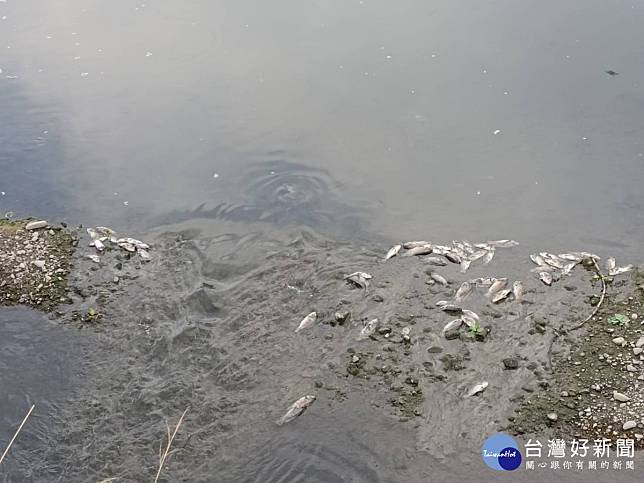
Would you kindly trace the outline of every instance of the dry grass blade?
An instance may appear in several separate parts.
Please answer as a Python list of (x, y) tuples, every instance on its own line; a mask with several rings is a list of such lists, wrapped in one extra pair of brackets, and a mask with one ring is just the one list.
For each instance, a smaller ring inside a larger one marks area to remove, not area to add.
[(164, 450), (162, 452), (162, 442), (160, 443), (159, 462), (159, 467), (155, 478), (154, 483), (157, 483), (160, 476), (162, 470), (166, 463), (169, 458), (175, 451), (171, 451), (171, 447), (174, 439), (182, 423), (185, 416), (188, 411), (188, 408), (186, 408), (180, 418), (176, 425), (172, 434), (169, 426), (166, 422), (167, 438), (167, 442)]
[(590, 315), (580, 323), (570, 330), (575, 330), (580, 328), (587, 322), (595, 316), (599, 310), (604, 300), (606, 293), (607, 288), (605, 278), (602, 273), (600, 268), (595, 259), (596, 258), (592, 258), (593, 264), (598, 276), (599, 276), (602, 283), (602, 292), (598, 303)]
[(13, 443), (20, 432), (23, 426), (26, 422), (36, 405), (32, 405), (17, 430), (0, 458), (0, 463), (1, 465), (6, 455), (9, 451)]

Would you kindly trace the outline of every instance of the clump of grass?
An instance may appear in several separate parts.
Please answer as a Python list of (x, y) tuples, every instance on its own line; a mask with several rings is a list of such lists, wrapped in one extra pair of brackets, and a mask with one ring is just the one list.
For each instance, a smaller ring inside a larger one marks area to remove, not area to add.
[(181, 416), (174, 429), (171, 434), (170, 426), (166, 422), (167, 438), (165, 449), (163, 447), (163, 439), (160, 443), (159, 448), (159, 465), (157, 473), (153, 483), (157, 483), (163, 468), (173, 453), (174, 454), (178, 449), (171, 450), (172, 443), (179, 429), (188, 410), (188, 408), (186, 408)]

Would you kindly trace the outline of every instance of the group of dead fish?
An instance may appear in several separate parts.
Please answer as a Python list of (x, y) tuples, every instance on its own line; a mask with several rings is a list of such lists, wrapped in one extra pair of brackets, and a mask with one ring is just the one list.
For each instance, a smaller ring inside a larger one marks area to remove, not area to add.
[[(114, 230), (107, 227), (100, 226), (92, 228), (87, 228), (87, 232), (91, 239), (89, 245), (95, 248), (98, 253), (104, 252), (107, 243), (118, 247), (123, 250), (132, 253), (136, 252), (143, 261), (150, 261), (151, 259), (149, 252), (150, 246), (142, 241), (129, 237), (125, 237), (119, 238)], [(100, 263), (100, 258), (97, 254), (92, 254), (87, 257), (96, 263)]]
[[(509, 248), (519, 245), (516, 241), (507, 239), (475, 243), (464, 241), (453, 241), (451, 246), (433, 244), (427, 241), (411, 241), (393, 246), (384, 257), (385, 261), (397, 256), (422, 256), (427, 263), (434, 266), (447, 266), (449, 262), (460, 265), (461, 274), (467, 272), (473, 262), (480, 260), (485, 266), (492, 260), (498, 248)], [(453, 302), (442, 300), (436, 303), (444, 312), (459, 316), (444, 326), (442, 333), (457, 329), (464, 325), (475, 331), (479, 326), (480, 318), (475, 312), (462, 308), (459, 304), (478, 288), (486, 289), (485, 296), (495, 303), (501, 303), (512, 294), (514, 302), (520, 302), (524, 292), (523, 283), (519, 280), (513, 282), (510, 289), (507, 278), (483, 277), (463, 282), (457, 290)], [(588, 259), (595, 264), (600, 260), (600, 256), (587, 252), (575, 252), (556, 254), (543, 252), (529, 256), (537, 266), (530, 271), (537, 273), (540, 280), (549, 286), (571, 272), (575, 266)], [(313, 395), (306, 395), (295, 402), (281, 419), (276, 422), (280, 425), (289, 422), (304, 412), (317, 398)], [(346, 281), (366, 290), (372, 278), (371, 274), (364, 272), (354, 272), (345, 277)], [(617, 267), (615, 258), (611, 257), (605, 261), (605, 269), (611, 277), (626, 273), (633, 269), (632, 265)], [(379, 324), (376, 318), (365, 323), (357, 338), (364, 339), (374, 334)], [(295, 330), (296, 333), (311, 327), (317, 322), (317, 312), (311, 312), (303, 319)], [(488, 386), (488, 381), (483, 381), (467, 391), (464, 397), (471, 397), (485, 390)], [(437, 272), (431, 271), (429, 275), (433, 282), (448, 286), (448, 281)], [(403, 331), (403, 337), (409, 335), (409, 331), (407, 327)]]

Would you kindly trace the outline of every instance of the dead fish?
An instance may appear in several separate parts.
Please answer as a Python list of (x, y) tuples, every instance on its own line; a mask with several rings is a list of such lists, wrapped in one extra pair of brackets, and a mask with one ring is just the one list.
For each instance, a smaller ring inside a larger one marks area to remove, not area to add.
[(614, 276), (629, 272), (633, 269), (633, 265), (629, 263), (629, 265), (621, 267), (617, 267), (610, 271), (609, 274), (610, 276)]
[(293, 403), (288, 410), (276, 423), (278, 425), (282, 425), (287, 423), (291, 421), (302, 414), (316, 399), (316, 395), (305, 395)]
[(441, 310), (447, 313), (448, 313), (456, 315), (462, 314), (463, 310), (460, 306), (453, 304), (447, 304), (442, 306), (441, 305)]
[(542, 272), (539, 272), (539, 277), (541, 281), (545, 284), (549, 286), (551, 286), (553, 281), (553, 277), (552, 274), (544, 271), (540, 271)]
[(430, 254), (432, 253), (432, 249), (431, 245), (426, 245), (422, 246), (418, 246), (410, 249), (403, 255), (408, 256), (418, 256)]
[(488, 241), (487, 244), (497, 248), (507, 248), (517, 246), (520, 244), (517, 241), (513, 240), (496, 240), (494, 241)]
[(403, 246), (399, 244), (392, 247), (387, 253), (385, 257), (385, 260), (389, 260), (391, 258), (395, 257), (400, 251), (402, 247)]
[(493, 248), (491, 248), (487, 253), (483, 259), (483, 264), (487, 264), (493, 259), (496, 250)]
[(543, 256), (545, 263), (558, 269), (563, 269), (565, 265), (564, 261), (560, 259), (555, 255), (551, 254), (547, 254), (547, 256)]
[(450, 302), (449, 301), (441, 300), (435, 303), (437, 304), (434, 304), (438, 307), (443, 307), (450, 304)]
[(578, 262), (571, 262), (569, 263), (564, 265), (564, 266), (561, 273), (564, 275), (567, 275), (574, 269)]
[(305, 317), (302, 320), (299, 325), (295, 330), (296, 333), (302, 330), (310, 327), (314, 325), (317, 320), (317, 311), (316, 313), (315, 311), (310, 313)]
[(461, 313), (461, 319), (464, 324), (469, 328), (475, 328), (479, 323), (478, 315), (474, 314), (477, 317), (473, 317), (468, 313), (466, 312), (471, 312), (473, 315), (473, 312), (464, 310), (462, 315)]
[(531, 254), (530, 257), (531, 260), (537, 265), (541, 266), (545, 265), (545, 262), (543, 258), (539, 255), (535, 254)]
[(486, 380), (474, 386), (468, 391), (464, 397), (467, 398), (471, 397), (478, 394), (482, 392), (487, 388), (489, 384)]
[(476, 322), (480, 322), (480, 317), (476, 313), (472, 311), (467, 309), (463, 309), (463, 319), (468, 318)]
[(366, 289), (369, 284), (369, 280), (372, 279), (372, 275), (365, 272), (355, 272), (345, 277), (345, 280), (354, 284), (361, 288)]
[(495, 294), (491, 301), (494, 303), (498, 303), (502, 301), (507, 298), (512, 291), (509, 289), (503, 289), (505, 290), (501, 290)]
[(448, 285), (448, 281), (441, 275), (435, 272), (431, 272), (430, 274), (430, 278), (436, 282), (442, 285), (446, 286)]
[(563, 253), (565, 254), (560, 254), (557, 256), (561, 259), (570, 261), (581, 262), (582, 258), (581, 256), (571, 253)]
[(430, 245), (430, 242), (426, 241), (410, 241), (402, 244), (402, 247), (408, 250), (419, 247)]
[(139, 240), (133, 238), (127, 237), (125, 238), (121, 238), (116, 240), (116, 242), (119, 246), (122, 244), (129, 244), (134, 246), (138, 249), (142, 249), (146, 250), (150, 248), (151, 247), (147, 244)]
[(478, 278), (468, 281), (472, 284), (479, 286), (486, 286), (488, 287), (492, 285), (496, 279), (492, 277), (481, 277), (483, 278)]
[(532, 273), (543, 272), (554, 272), (558, 270), (557, 268), (550, 265), (548, 265), (544, 264), (537, 267), (535, 267), (530, 270)]
[(486, 297), (491, 297), (506, 286), (507, 282), (507, 278), (501, 278), (499, 279), (495, 279), (495, 280), (492, 284), (488, 290), (486, 294)]
[(87, 228), (86, 230), (91, 239), (94, 240), (100, 237), (99, 233), (94, 228)]
[(129, 252), (135, 252), (136, 250), (136, 246), (129, 243), (123, 242), (119, 243), (118, 242), (118, 246), (124, 249)]
[(88, 255), (88, 258), (92, 260), (92, 261), (96, 263), (100, 263), (100, 257), (97, 255)]
[(609, 273), (616, 268), (616, 260), (614, 257), (610, 257), (606, 260), (605, 265), (606, 270), (609, 272)]
[(524, 289), (523, 285), (521, 281), (514, 281), (512, 291), (513, 291), (514, 299), (518, 302), (522, 300)]
[(95, 227), (95, 231), (99, 233), (101, 236), (110, 237), (116, 235), (116, 232), (110, 228), (102, 226), (97, 226), (99, 227)]
[(439, 257), (428, 257), (425, 259), (429, 264), (437, 266), (446, 266), (448, 262), (444, 259)]
[(455, 301), (459, 302), (465, 299), (471, 292), (473, 287), (470, 283), (466, 281), (467, 282), (463, 282), (457, 291), (455, 295)]
[(437, 254), (438, 255), (446, 255), (447, 253), (451, 253), (452, 249), (450, 247), (439, 245), (433, 245), (433, 253)]
[(374, 334), (379, 324), (379, 320), (376, 318), (365, 324), (360, 333), (358, 339), (365, 339), (369, 337)]
[(444, 254), (445, 258), (451, 262), (456, 264), (460, 264), (461, 262), (461, 258), (457, 255), (451, 252), (448, 252)]
[(445, 335), (445, 333), (451, 330), (459, 328), (463, 323), (462, 319), (458, 318), (460, 319), (455, 319), (450, 322), (446, 324), (442, 330), (442, 334)]
[(465, 241), (458, 241), (454, 240), (452, 243), (454, 247), (463, 253), (466, 254), (474, 252), (474, 248), (469, 242)]
[(94, 246), (95, 247), (97, 251), (102, 252), (105, 248), (105, 246), (103, 242), (99, 239), (95, 239), (93, 242)]
[(143, 261), (149, 261), (151, 260), (151, 256), (150, 256), (148, 251), (140, 249), (137, 252)]
[(484, 257), (485, 256), (489, 254), (488, 250), (484, 250), (482, 249), (474, 252), (469, 256), (469, 260), (472, 261), (472, 262)]
[(461, 273), (465, 273), (469, 268), (471, 264), (471, 260), (465, 259), (464, 258), (461, 262), (460, 267), (460, 271)]
[(493, 248), (492, 246), (487, 243), (475, 243), (474, 246), (481, 249), (488, 250), (488, 251)]

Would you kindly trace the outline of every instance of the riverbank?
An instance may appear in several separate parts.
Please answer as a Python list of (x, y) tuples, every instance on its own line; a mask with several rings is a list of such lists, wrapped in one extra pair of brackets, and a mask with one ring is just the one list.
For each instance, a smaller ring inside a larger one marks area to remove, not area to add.
[(26, 305), (46, 311), (50, 311), (59, 304), (67, 301), (66, 295), (67, 279), (71, 269), (71, 259), (77, 242), (75, 236), (63, 227), (52, 226), (45, 221), (40, 222), (33, 220), (0, 220), (0, 306)]

